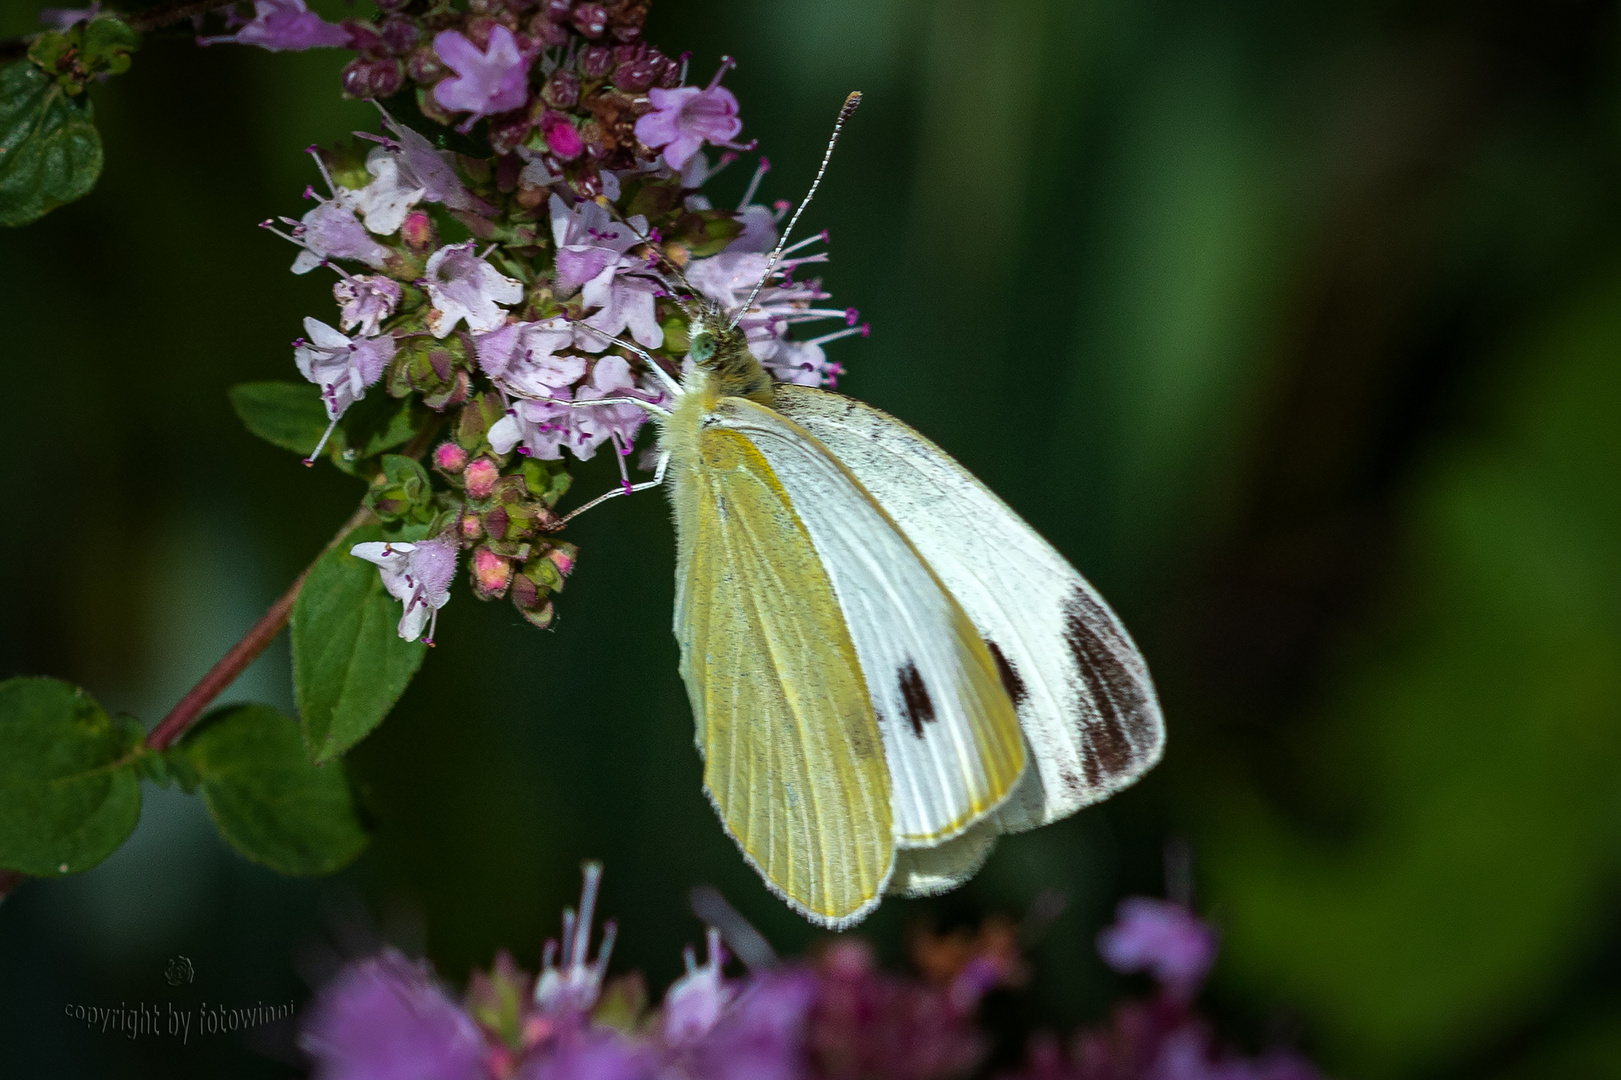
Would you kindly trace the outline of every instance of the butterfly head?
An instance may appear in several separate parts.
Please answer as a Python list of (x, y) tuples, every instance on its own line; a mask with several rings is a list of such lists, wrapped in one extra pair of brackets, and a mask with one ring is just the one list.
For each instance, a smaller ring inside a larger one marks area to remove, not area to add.
[(698, 321), (698, 329), (691, 339), (690, 356), (696, 368), (709, 373), (720, 396), (748, 397), (768, 404), (772, 397), (772, 382), (770, 376), (750, 350), (745, 331), (733, 325), (724, 311), (714, 308), (704, 312)]

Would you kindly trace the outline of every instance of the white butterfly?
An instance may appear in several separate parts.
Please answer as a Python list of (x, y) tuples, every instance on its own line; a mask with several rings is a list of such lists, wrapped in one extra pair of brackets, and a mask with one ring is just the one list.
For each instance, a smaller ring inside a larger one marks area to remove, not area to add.
[(953, 888), (978, 871), (998, 835), (1053, 822), (1128, 785), (1160, 759), (1162, 717), (1144, 661), (1117, 617), (1078, 572), (1012, 510), (943, 451), (905, 424), (874, 408), (832, 392), (774, 383), (750, 352), (735, 316), (695, 298), (692, 368), (679, 384), (646, 357), (674, 399), (669, 408), (653, 407), (662, 455), (656, 485), (668, 478), (678, 538), (675, 634), (695, 719), (706, 792), (748, 861), (793, 908), (818, 924), (840, 929), (861, 920), (887, 893), (926, 894)]

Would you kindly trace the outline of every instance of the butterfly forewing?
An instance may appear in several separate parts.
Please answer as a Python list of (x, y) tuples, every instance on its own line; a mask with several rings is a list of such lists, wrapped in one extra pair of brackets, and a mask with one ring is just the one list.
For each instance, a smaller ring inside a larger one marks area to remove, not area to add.
[(910, 543), (856, 479), (809, 433), (769, 408), (741, 398), (725, 398), (716, 407), (711, 422), (747, 436), (784, 488), (831, 582), (862, 669), (887, 756), (892, 792), (895, 840), (900, 848), (929, 847), (960, 835), (1007, 800), (1025, 768), (1025, 749), (1013, 703), (1004, 689), (995, 661), (968, 617)]
[(676, 462), (671, 493), (678, 521), (678, 592), (675, 629), (704, 759), (706, 790), (749, 861), (789, 903), (817, 922), (837, 928), (857, 920), (878, 902), (891, 873), (894, 854), (887, 769), (876, 721), (850, 634), (810, 537), (769, 464), (743, 433), (712, 427), (692, 435), (691, 452)]
[(888, 514), (966, 612), (989, 648), (1037, 761), (1017, 793), (997, 817), (1006, 831), (1030, 828), (1061, 818), (1128, 785), (1159, 759), (1164, 739), (1158, 702), (1143, 659), (1116, 616), (1077, 571), (997, 497), (945, 453), (903, 423), (874, 408), (836, 394), (795, 386), (777, 387), (776, 409), (820, 440)]

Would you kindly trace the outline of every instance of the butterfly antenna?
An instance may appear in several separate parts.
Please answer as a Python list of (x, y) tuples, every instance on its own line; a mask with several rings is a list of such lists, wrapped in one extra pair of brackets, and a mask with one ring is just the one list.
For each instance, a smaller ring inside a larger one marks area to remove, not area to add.
[(764, 274), (754, 286), (747, 299), (733, 317), (728, 329), (735, 328), (741, 318), (752, 306), (756, 298), (775, 271), (794, 227), (814, 196), (828, 168), (833, 151), (845, 124), (861, 102), (862, 92), (856, 91), (849, 94), (840, 111), (816, 175), (806, 195), (794, 212), (782, 234), (778, 244), (771, 254)]

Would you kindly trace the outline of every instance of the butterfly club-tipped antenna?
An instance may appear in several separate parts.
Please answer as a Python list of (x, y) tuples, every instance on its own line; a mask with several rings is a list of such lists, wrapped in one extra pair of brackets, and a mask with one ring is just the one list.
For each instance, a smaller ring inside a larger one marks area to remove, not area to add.
[(744, 303), (736, 310), (727, 329), (734, 329), (745, 313), (749, 311), (757, 297), (774, 273), (784, 253), (792, 231), (817, 191), (827, 171), (835, 147), (844, 126), (862, 100), (861, 91), (854, 91), (848, 95), (838, 115), (819, 167), (807, 193), (794, 212), (770, 256), (762, 277), (756, 282)]

